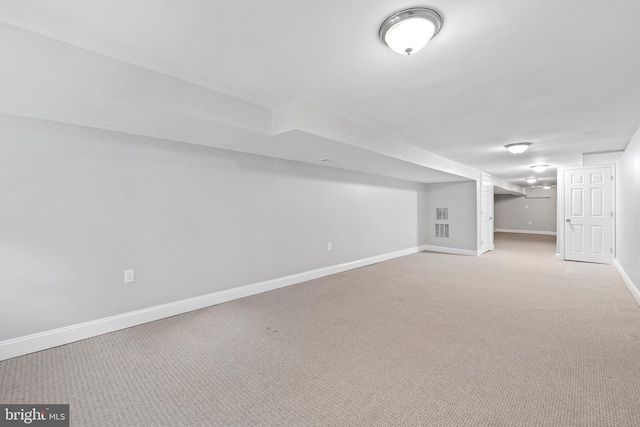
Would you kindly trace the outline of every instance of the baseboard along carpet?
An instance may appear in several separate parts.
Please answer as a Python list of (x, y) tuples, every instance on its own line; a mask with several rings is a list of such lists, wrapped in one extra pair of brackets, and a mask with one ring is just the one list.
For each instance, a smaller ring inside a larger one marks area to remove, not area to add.
[(640, 309), (613, 266), (554, 260), (555, 238), (551, 236), (496, 233), (496, 250), (478, 257), (423, 252), (299, 284), (0, 362), (0, 403), (70, 403), (71, 426), (590, 426), (640, 426)]

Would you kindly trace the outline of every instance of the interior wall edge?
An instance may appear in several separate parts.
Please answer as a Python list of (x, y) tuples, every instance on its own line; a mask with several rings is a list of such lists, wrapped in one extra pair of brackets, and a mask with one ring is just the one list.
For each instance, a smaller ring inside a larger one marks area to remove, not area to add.
[(613, 264), (621, 276), (624, 282), (637, 303), (640, 305), (640, 292), (639, 287), (635, 285), (622, 266), (618, 260), (614, 258)]

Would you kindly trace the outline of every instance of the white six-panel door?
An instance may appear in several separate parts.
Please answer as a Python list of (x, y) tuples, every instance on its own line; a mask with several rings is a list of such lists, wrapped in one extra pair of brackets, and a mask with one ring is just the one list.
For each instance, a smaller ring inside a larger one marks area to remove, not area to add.
[(612, 263), (612, 230), (613, 226), (611, 177), (612, 171), (610, 167), (595, 167), (566, 170), (564, 177), (564, 198), (565, 226), (564, 257), (567, 260), (602, 263)]

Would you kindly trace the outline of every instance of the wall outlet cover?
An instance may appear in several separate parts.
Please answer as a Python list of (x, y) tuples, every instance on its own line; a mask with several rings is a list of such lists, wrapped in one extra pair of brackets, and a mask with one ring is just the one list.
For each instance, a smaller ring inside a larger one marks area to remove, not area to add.
[(124, 283), (130, 283), (134, 282), (134, 270), (125, 270), (124, 275)]

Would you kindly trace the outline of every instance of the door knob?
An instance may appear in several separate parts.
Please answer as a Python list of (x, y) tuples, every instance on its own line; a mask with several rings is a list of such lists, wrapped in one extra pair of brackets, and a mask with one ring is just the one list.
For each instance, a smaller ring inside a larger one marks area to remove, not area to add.
[(571, 222), (571, 219), (566, 219), (566, 222), (569, 223)]

